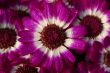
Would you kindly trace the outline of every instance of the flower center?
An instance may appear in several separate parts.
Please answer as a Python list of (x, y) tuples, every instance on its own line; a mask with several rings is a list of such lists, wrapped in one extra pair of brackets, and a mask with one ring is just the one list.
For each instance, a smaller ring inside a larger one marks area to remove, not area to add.
[(15, 30), (7, 28), (3, 28), (5, 29), (0, 29), (0, 47), (1, 49), (5, 49), (11, 47), (15, 45), (17, 37), (16, 38), (17, 35)]
[(19, 66), (19, 67), (16, 71), (16, 73), (38, 73), (38, 69), (34, 67), (26, 65), (22, 65), (24, 66)]
[(110, 52), (109, 51), (106, 53), (104, 53), (104, 64), (106, 64), (109, 68), (110, 66)]
[(100, 19), (98, 17), (90, 15), (87, 15), (89, 16), (85, 16), (81, 21), (80, 24), (81, 24), (87, 27), (88, 33), (86, 36), (90, 38), (94, 38), (98, 36), (102, 31), (103, 30), (103, 26)]
[(66, 37), (67, 39), (65, 31), (61, 28), (55, 25), (56, 24), (52, 24), (50, 25), (46, 25), (48, 26), (44, 27), (43, 31), (41, 33), (41, 40), (44, 46), (49, 47), (47, 48), (53, 49), (57, 48), (62, 45), (64, 44)]

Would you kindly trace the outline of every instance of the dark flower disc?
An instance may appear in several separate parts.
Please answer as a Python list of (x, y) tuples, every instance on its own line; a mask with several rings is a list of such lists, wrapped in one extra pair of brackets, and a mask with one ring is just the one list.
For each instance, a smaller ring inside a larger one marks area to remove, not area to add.
[(50, 25), (46, 25), (48, 26), (44, 27), (43, 31), (41, 33), (41, 40), (44, 46), (49, 47), (47, 48), (53, 49), (57, 48), (62, 45), (64, 44), (66, 37), (67, 39), (65, 31), (61, 28), (55, 25), (56, 24), (52, 24)]
[(80, 24), (84, 25), (87, 29), (88, 30), (88, 34), (86, 36), (90, 38), (95, 38), (96, 37), (102, 32), (103, 28), (103, 24), (101, 23), (101, 19), (98, 18), (98, 17), (90, 15), (85, 16), (81, 21)]
[(108, 66), (109, 68), (110, 66), (110, 52), (109, 51), (106, 53), (104, 53), (104, 64)]
[(38, 73), (38, 69), (34, 67), (27, 65), (22, 65), (24, 66), (19, 66), (19, 67), (16, 71), (16, 73)]
[(6, 28), (2, 28), (4, 29), (0, 29), (0, 47), (1, 49), (5, 49), (11, 47), (13, 47), (15, 45), (17, 37), (16, 31), (14, 29)]

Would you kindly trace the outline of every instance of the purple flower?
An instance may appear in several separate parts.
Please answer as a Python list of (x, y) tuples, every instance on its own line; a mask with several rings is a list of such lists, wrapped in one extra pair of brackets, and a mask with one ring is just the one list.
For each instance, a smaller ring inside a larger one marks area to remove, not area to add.
[(78, 50), (82, 52), (83, 50), (84, 52), (86, 42), (81, 38), (86, 34), (86, 31), (84, 27), (82, 26), (73, 26), (72, 23), (75, 18), (77, 14), (77, 12), (74, 8), (70, 10), (63, 5), (62, 2), (58, 1), (57, 1), (53, 3), (41, 2), (40, 2), (36, 4), (32, 3), (30, 6), (30, 11), (32, 18), (33, 19), (26, 18), (24, 21), (24, 25), (26, 29), (31, 31), (33, 36), (32, 42), (33, 40), (33, 46), (35, 46), (36, 51), (32, 53), (31, 62), (34, 66), (40, 66), (50, 70), (50, 69), (56, 72), (61, 72), (64, 68), (65, 67), (71, 66), (71, 63), (74, 63), (75, 59), (71, 52), (68, 50), (71, 49)]
[[(20, 55), (23, 56), (29, 54), (31, 51), (28, 50), (30, 47), (33, 52), (32, 48), (34, 47), (31, 47), (31, 42), (29, 42), (29, 39), (33, 38), (32, 37), (32, 36), (29, 32), (29, 31), (22, 27), (22, 29), (19, 23), (19, 25), (18, 25), (13, 22), (12, 24), (11, 20), (12, 20), (10, 15), (7, 11), (3, 10), (1, 10), (0, 17), (1, 21), (0, 19), (0, 54), (8, 53), (8, 55), (7, 55), (10, 60), (13, 60), (17, 58), (19, 54)], [(28, 36), (25, 36), (26, 35)]]
[(92, 0), (72, 0), (74, 1), (69, 0), (68, 4), (69, 3), (70, 3), (75, 7), (78, 9), (79, 13), (77, 19), (76, 24), (80, 24), (86, 27), (88, 32), (86, 36), (85, 36), (87, 40), (91, 43), (94, 41), (100, 41), (100, 42), (107, 36), (109, 36), (110, 30), (109, 31), (110, 25), (109, 26), (110, 21), (109, 23), (110, 11), (106, 8), (108, 8), (107, 5), (106, 1), (102, 0), (94, 0), (96, 1)]
[(109, 40), (110, 42), (110, 37), (107, 36), (104, 40), (103, 42), (105, 43), (100, 43), (96, 41), (93, 43), (93, 45), (89, 51), (87, 55), (88, 63), (88, 67), (90, 72), (93, 73), (110, 73), (110, 47)]
[(26, 55), (25, 57), (20, 57), (22, 56), (17, 57), (16, 60), (10, 61), (8, 58), (8, 54), (6, 53), (2, 54), (0, 54), (0, 73), (38, 73), (39, 69), (39, 67), (34, 67), (30, 65), (29, 60), (30, 59), (25, 59)]

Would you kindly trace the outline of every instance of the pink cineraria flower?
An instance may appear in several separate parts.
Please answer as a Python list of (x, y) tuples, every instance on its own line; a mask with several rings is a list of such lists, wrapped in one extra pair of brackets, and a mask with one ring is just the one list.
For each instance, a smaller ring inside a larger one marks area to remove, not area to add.
[(62, 72), (62, 70), (66, 68), (63, 67), (67, 67), (72, 65), (73, 62), (74, 64), (75, 59), (73, 55), (72, 54), (69, 49), (72, 49), (82, 51), (84, 50), (86, 42), (81, 38), (86, 34), (86, 31), (84, 27), (82, 26), (73, 26), (73, 24), (72, 23), (75, 18), (77, 14), (77, 12), (74, 8), (70, 10), (64, 6), (64, 5), (61, 1), (57, 1), (52, 3), (44, 2), (46, 1), (42, 1), (38, 3), (32, 3), (30, 6), (30, 12), (32, 19), (28, 18), (27, 17), (24, 21), (24, 26), (29, 30), (32, 32), (33, 38), (31, 41), (33, 41), (33, 46), (34, 44), (35, 48), (36, 51), (32, 53), (31, 62), (34, 66), (40, 66), (42, 67), (50, 70), (50, 69), (54, 72)]

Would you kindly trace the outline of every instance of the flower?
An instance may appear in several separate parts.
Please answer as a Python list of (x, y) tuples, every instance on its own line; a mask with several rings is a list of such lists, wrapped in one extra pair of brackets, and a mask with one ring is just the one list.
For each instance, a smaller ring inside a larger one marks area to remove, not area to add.
[[(28, 54), (32, 52), (33, 51), (34, 51), (32, 48), (34, 48), (30, 45), (32, 45), (31, 42), (28, 41), (32, 38), (32, 36), (29, 32), (29, 31), (22, 27), (22, 29), (19, 23), (19, 25), (18, 25), (13, 22), (10, 21), (12, 20), (10, 14), (11, 13), (6, 12), (8, 11), (2, 10), (1, 11), (0, 17), (1, 15), (0, 20), (1, 18), (0, 23), (0, 54), (8, 53), (8, 55), (7, 55), (10, 60), (13, 60), (17, 58), (19, 54), (20, 55), (23, 56)], [(26, 36), (24, 35), (28, 35), (28, 37)], [(31, 48), (31, 51), (29, 49)]]
[(26, 28), (32, 32), (33, 38), (32, 40), (35, 47), (36, 51), (32, 53), (31, 62), (34, 66), (40, 66), (45, 68), (49, 70), (52, 69), (52, 71), (56, 72), (60, 72), (65, 68), (63, 67), (67, 67), (73, 63), (74, 63), (75, 59), (71, 52), (70, 53), (69, 49), (79, 50), (80, 51), (84, 51), (84, 48), (86, 43), (82, 38), (86, 33), (86, 31), (84, 27), (82, 26), (73, 26), (73, 24), (72, 23), (75, 18), (77, 14), (77, 12), (74, 8), (70, 10), (63, 5), (62, 2), (58, 1), (52, 3), (48, 3), (44, 1), (45, 2), (40, 2), (36, 4), (32, 3), (30, 6), (30, 13), (32, 17), (32, 19), (27, 18), (24, 20), (24, 24), (25, 28)]
[(93, 45), (89, 51), (87, 55), (88, 62), (88, 66), (90, 73), (110, 73), (110, 61), (109, 63), (110, 59), (110, 43), (109, 45), (110, 38), (108, 35), (103, 41), (103, 43), (102, 43), (95, 41), (93, 44)]
[(29, 59), (24, 58), (27, 56), (23, 57), (19, 56), (16, 58), (16, 60), (11, 61), (9, 60), (7, 55), (9, 54), (5, 53), (4, 54), (0, 54), (0, 73), (38, 73), (39, 71), (39, 67), (36, 67), (36, 68), (30, 65), (29, 63)]
[(0, 35), (1, 33), (0, 38), (1, 38), (0, 41), (1, 41), (0, 44), (0, 53), (3, 53), (8, 51), (9, 50), (15, 49), (15, 46), (17, 48), (22, 44), (18, 41), (18, 37), (19, 38), (17, 34), (17, 30), (15, 29), (15, 25), (8, 23), (7, 24), (7, 20), (5, 20), (1, 22), (0, 25)]
[(97, 41), (101, 42), (106, 36), (110, 36), (109, 35), (110, 29), (109, 31), (110, 26), (109, 23), (110, 25), (109, 19), (110, 21), (109, 16), (110, 12), (109, 12), (106, 1), (102, 0), (98, 1), (100, 0), (94, 0), (96, 1), (92, 0), (82, 0), (76, 1), (78, 0), (74, 0), (72, 1), (72, 5), (73, 5), (78, 9), (79, 13), (77, 17), (76, 24), (80, 24), (86, 27), (88, 32), (86, 36), (85, 37), (91, 44), (93, 41)]

